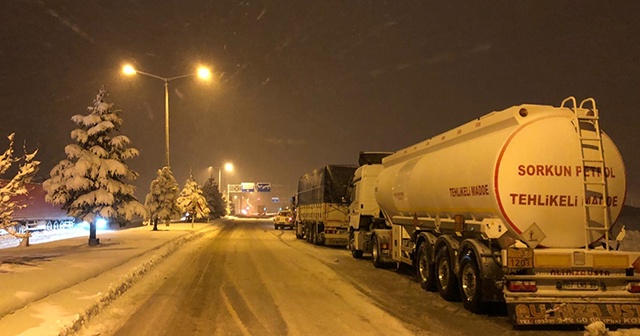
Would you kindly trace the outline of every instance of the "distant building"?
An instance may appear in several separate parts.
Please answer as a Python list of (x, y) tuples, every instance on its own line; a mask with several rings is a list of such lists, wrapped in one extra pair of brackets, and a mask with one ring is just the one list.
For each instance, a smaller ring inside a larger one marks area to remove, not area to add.
[[(16, 196), (15, 198), (20, 204), (25, 205), (23, 208), (15, 210), (13, 214), (14, 221), (21, 224), (17, 229), (21, 231), (27, 226), (30, 231), (43, 230), (50, 230), (68, 227), (73, 225), (76, 220), (72, 217), (68, 216), (67, 212), (59, 206), (50, 204), (45, 201), (46, 192), (43, 188), (42, 184), (36, 183), (27, 183), (26, 187), (28, 191), (27, 195)], [(6, 184), (7, 180), (0, 180), (0, 185)]]

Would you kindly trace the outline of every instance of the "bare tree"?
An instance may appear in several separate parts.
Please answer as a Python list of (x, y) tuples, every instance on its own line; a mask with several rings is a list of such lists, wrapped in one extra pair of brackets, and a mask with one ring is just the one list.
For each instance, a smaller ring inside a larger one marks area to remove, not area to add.
[(17, 196), (23, 196), (29, 194), (25, 184), (30, 181), (37, 171), (40, 162), (35, 160), (37, 150), (31, 153), (27, 153), (26, 148), (24, 156), (17, 158), (15, 157), (13, 148), (14, 142), (14, 134), (8, 135), (9, 143), (8, 149), (0, 156), (0, 176), (4, 176), (14, 164), (19, 164), (17, 173), (0, 186), (0, 228), (18, 238), (23, 238), (23, 244), (28, 245), (29, 232), (19, 233), (13, 220), (13, 214), (15, 210), (27, 207)]

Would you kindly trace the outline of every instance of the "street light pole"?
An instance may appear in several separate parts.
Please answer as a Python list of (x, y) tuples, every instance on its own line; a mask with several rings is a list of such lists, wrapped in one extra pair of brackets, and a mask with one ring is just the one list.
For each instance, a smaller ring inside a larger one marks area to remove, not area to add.
[(139, 74), (158, 79), (164, 82), (165, 102), (165, 163), (168, 168), (170, 165), (170, 155), (169, 124), (169, 82), (173, 80), (194, 76), (197, 76), (202, 79), (207, 80), (211, 79), (211, 73), (209, 69), (204, 67), (199, 67), (196, 73), (181, 75), (168, 78), (137, 70), (130, 65), (125, 65), (122, 70), (125, 75), (130, 75)]
[(221, 187), (222, 183), (221, 179), (222, 175), (222, 171), (223, 169), (228, 172), (232, 172), (234, 169), (234, 167), (232, 163), (228, 162), (226, 163), (225, 163), (223, 167), (218, 167), (210, 166), (209, 169), (217, 169), (218, 171), (218, 192), (221, 193), (222, 193)]
[(168, 88), (169, 86), (169, 80), (165, 79), (164, 83), (165, 93), (165, 163), (167, 167), (170, 167), (170, 149), (169, 128), (169, 92)]

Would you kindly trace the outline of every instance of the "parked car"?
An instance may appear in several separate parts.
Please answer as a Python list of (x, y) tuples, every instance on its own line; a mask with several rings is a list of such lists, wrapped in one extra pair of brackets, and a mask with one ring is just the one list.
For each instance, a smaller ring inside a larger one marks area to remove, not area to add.
[(274, 227), (275, 229), (279, 229), (287, 227), (291, 229), (293, 229), (294, 225), (293, 216), (292, 212), (289, 210), (281, 210), (283, 211), (279, 211), (277, 215), (273, 218), (274, 223)]

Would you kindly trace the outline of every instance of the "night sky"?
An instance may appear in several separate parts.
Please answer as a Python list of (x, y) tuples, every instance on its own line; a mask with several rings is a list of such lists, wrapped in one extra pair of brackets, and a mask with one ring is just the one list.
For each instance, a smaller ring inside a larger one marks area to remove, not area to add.
[[(39, 148), (40, 178), (46, 178), (54, 164), (64, 158), (64, 146), (70, 143), (71, 115), (84, 114), (103, 84), (110, 91), (110, 99), (123, 113), (123, 132), (142, 153), (128, 164), (140, 174), (137, 196), (143, 200), (157, 169), (164, 165), (164, 91), (162, 81), (144, 76), (124, 77), (120, 71), (123, 63), (131, 62), (136, 68), (166, 78), (191, 73), (199, 63), (211, 66), (216, 80), (206, 85), (191, 77), (170, 82), (171, 165), (181, 187), (191, 170), (201, 183), (208, 176), (207, 167), (233, 162), (237, 171), (223, 177), (223, 183), (272, 182), (275, 195), (293, 195), (300, 175), (325, 164), (356, 164), (359, 151), (396, 151), (490, 112), (525, 103), (557, 105), (568, 96), (595, 98), (601, 113), (601, 126), (618, 145), (626, 164), (629, 182), (627, 202), (640, 207), (640, 1), (297, 1), (210, 1), (178, 0), (147, 1), (89, 0), (51, 1), (3, 0), (0, 6), (0, 136), (16, 132), (18, 150), (25, 140), (29, 149)], [(0, 148), (6, 148), (7, 140), (0, 140)]]

